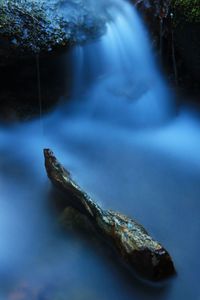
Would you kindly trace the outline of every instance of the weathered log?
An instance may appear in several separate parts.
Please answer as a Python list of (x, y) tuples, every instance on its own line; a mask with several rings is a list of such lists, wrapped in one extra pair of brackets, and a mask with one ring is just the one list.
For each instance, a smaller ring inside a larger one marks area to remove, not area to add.
[(70, 174), (58, 161), (50, 149), (44, 149), (45, 163), (47, 174), (53, 185), (65, 194), (71, 206), (76, 208), (82, 213), (86, 215), (91, 222), (101, 235), (113, 246), (119, 255), (129, 268), (148, 280), (155, 281), (159, 281), (168, 277), (175, 273), (175, 269), (171, 258), (168, 252), (163, 247), (163, 246), (152, 238), (143, 227), (134, 220), (120, 213), (109, 210), (104, 210), (83, 191), (73, 180)]

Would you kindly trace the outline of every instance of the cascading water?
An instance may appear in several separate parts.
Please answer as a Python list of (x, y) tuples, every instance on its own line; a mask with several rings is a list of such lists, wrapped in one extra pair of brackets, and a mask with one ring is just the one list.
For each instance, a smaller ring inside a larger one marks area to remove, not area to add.
[[(0, 126), (0, 300), (38, 300), (45, 299), (96, 300), (101, 299), (138, 300), (151, 299), (156, 300), (199, 299), (199, 235), (200, 155), (200, 124), (198, 116), (187, 108), (180, 110), (179, 115), (169, 120), (173, 106), (171, 94), (163, 81), (155, 64), (146, 32), (134, 8), (126, 1), (121, 0), (109, 1), (98, 1), (96, 14), (101, 13), (107, 21), (107, 30), (103, 36), (86, 44), (75, 47), (63, 59), (67, 69), (71, 63), (73, 67), (71, 101), (60, 102), (49, 114), (41, 113), (41, 123), (39, 118), (31, 121)], [(100, 242), (90, 234), (85, 236), (69, 228), (64, 233), (60, 231), (56, 214), (51, 206), (57, 199), (51, 192), (51, 187), (45, 173), (42, 152), (43, 147), (50, 147), (74, 175), (76, 181), (92, 196), (105, 207), (118, 210), (139, 220), (155, 238), (163, 243), (172, 255), (179, 275), (166, 286), (157, 288), (143, 285), (125, 271)], [(77, 6), (84, 1), (69, 1)], [(95, 9), (96, 3), (88, 0)]]
[[(85, 89), (85, 99), (81, 101), (85, 107), (85, 103), (88, 99), (90, 103), (85, 110), (88, 114), (95, 115), (95, 119), (102, 115), (110, 120), (138, 125), (146, 126), (162, 122), (169, 118), (172, 112), (172, 97), (156, 67), (153, 56), (151, 52), (150, 45), (146, 31), (133, 7), (126, 1), (117, 0), (107, 11), (107, 30), (104, 36), (94, 43), (86, 45), (77, 46), (72, 55), (74, 62), (74, 95), (79, 98), (83, 98), (83, 92)], [(88, 90), (85, 86), (93, 81), (92, 87)]]

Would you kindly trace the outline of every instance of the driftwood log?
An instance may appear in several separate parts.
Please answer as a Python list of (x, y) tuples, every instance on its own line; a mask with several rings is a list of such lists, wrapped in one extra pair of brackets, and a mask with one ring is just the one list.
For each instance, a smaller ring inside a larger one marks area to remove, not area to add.
[(47, 174), (53, 185), (65, 194), (67, 199), (70, 199), (70, 205), (75, 208), (88, 217), (92, 224), (104, 239), (108, 241), (115, 249), (119, 255), (129, 268), (144, 278), (153, 281), (159, 281), (169, 277), (175, 273), (173, 262), (168, 252), (163, 247), (163, 246), (152, 238), (143, 227), (134, 220), (118, 212), (103, 209), (84, 192), (73, 180), (70, 174), (58, 161), (50, 149), (44, 149), (45, 163)]

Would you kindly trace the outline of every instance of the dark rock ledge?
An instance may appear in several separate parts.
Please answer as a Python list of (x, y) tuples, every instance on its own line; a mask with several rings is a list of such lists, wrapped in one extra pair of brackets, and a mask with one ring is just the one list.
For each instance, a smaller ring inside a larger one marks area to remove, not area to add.
[(55, 49), (58, 49), (79, 43), (95, 38), (103, 33), (105, 29), (105, 24), (106, 12), (100, 7), (100, 14), (95, 13), (94, 8), (89, 0), (82, 1), (70, 0), (71, 1), (63, 0), (0, 0), (0, 64), (4, 64), (7, 63), (6, 58), (10, 61), (16, 57), (25, 56), (29, 57), (37, 53), (43, 53), (50, 52)]

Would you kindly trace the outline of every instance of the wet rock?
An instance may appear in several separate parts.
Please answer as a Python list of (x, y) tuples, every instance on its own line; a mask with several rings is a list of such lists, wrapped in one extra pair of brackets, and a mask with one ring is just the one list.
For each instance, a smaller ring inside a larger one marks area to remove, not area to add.
[(199, 1), (197, 0), (149, 0), (132, 0), (135, 5), (142, 15), (147, 25), (152, 37), (154, 49), (158, 52), (163, 65), (171, 82), (187, 89), (194, 90), (199, 86), (200, 58), (199, 31), (200, 33), (200, 16)]
[[(70, 60), (67, 61), (63, 58), (65, 51), (75, 45), (84, 43), (97, 38), (105, 32), (106, 28), (105, 24), (108, 17), (108, 9), (110, 4), (106, 4), (102, 2), (96, 3), (90, 0), (0, 0), (0, 74), (1, 80), (0, 103), (0, 119), (4, 121), (17, 121), (23, 119), (27, 120), (34, 116), (39, 115), (39, 93), (41, 94), (42, 108), (43, 111), (49, 110), (62, 96), (66, 96), (70, 89), (72, 75), (71, 70), (71, 64)], [(37, 63), (37, 57), (39, 57), (39, 73)], [(42, 89), (39, 91), (39, 84)]]
[(168, 21), (169, 14), (170, 10), (170, 5), (171, 1), (169, 0), (162, 0), (164, 1), (156, 0), (132, 0), (137, 9), (141, 12), (146, 23), (157, 47), (161, 46), (160, 43), (160, 35), (161, 33), (162, 37), (165, 35), (167, 28), (166, 24)]
[(103, 33), (105, 29), (105, 13), (102, 9), (100, 14), (95, 13), (94, 7), (89, 0), (85, 1), (67, 0), (5, 0), (0, 2), (0, 38), (1, 42), (0, 59), (0, 65), (8, 63), (7, 57), (10, 63), (16, 56), (30, 56), (36, 53), (44, 53), (49, 52), (78, 43), (82, 43), (89, 39), (95, 38)]

